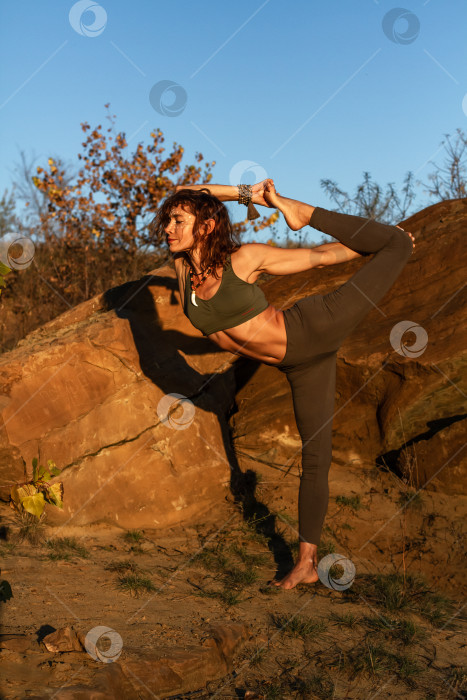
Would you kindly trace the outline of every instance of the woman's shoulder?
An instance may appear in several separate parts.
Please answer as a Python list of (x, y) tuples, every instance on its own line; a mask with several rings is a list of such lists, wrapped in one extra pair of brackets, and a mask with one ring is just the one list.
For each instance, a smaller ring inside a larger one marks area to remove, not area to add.
[(248, 264), (254, 262), (260, 255), (261, 248), (264, 247), (264, 244), (260, 244), (253, 242), (251, 243), (245, 243), (240, 246), (235, 252), (232, 252), (232, 259), (244, 262)]
[(231, 258), (233, 262), (233, 269), (236, 275), (248, 283), (255, 283), (260, 274), (257, 262), (258, 261), (257, 246), (259, 244), (253, 243), (247, 243), (241, 245), (236, 251), (231, 253)]

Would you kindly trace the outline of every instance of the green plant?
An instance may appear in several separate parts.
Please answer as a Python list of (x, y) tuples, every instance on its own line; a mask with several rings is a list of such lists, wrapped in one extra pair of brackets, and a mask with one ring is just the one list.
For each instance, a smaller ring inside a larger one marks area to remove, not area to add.
[(292, 659), (287, 659), (287, 672), (282, 673), (279, 681), (275, 680), (261, 681), (258, 690), (261, 689), (261, 693), (256, 696), (269, 700), (289, 699), (300, 700), (316, 699), (321, 700), (329, 700), (334, 697), (334, 684), (330, 676), (320, 671), (316, 672), (310, 677), (303, 677), (302, 672), (298, 675), (289, 673), (290, 669), (297, 666), (297, 662)]
[(253, 646), (245, 650), (241, 658), (243, 660), (248, 660), (250, 666), (254, 667), (256, 666), (260, 666), (265, 660), (268, 650), (264, 645), (254, 644)]
[(31, 543), (37, 543), (39, 529), (45, 517), (45, 504), (47, 503), (63, 509), (63, 484), (60, 482), (52, 484), (47, 483), (53, 477), (58, 476), (61, 472), (52, 460), (47, 461), (48, 468), (38, 464), (38, 458), (33, 458), (32, 463), (33, 469), (32, 478), (11, 486), (9, 503), (15, 512), (16, 519), (21, 523), (18, 534), (18, 540), (28, 539)]
[(135, 563), (129, 560), (124, 561), (115, 561), (110, 563), (104, 567), (107, 570), (121, 573), (129, 571), (133, 573), (142, 573), (144, 570)]
[(328, 525), (324, 525), (322, 529), (322, 533), (325, 534), (327, 534), (333, 537), (337, 537), (337, 533), (335, 529), (332, 527)]
[(243, 570), (234, 566), (230, 566), (224, 573), (224, 578), (226, 585), (232, 586), (239, 585), (245, 585), (253, 583), (258, 579), (259, 575), (257, 572), (250, 568)]
[(289, 524), (293, 526), (296, 526), (298, 522), (296, 518), (295, 518), (289, 514), (284, 510), (280, 511), (276, 511), (275, 515), (287, 524)]
[(284, 696), (282, 689), (280, 684), (274, 683), (266, 688), (266, 700), (281, 700)]
[[(336, 182), (328, 178), (320, 180), (320, 184), (327, 194), (338, 206), (337, 211), (362, 216), (366, 218), (372, 218), (383, 223), (393, 224), (408, 217), (408, 210), (415, 197), (413, 172), (407, 171), (403, 186), (399, 194), (391, 183), (386, 184), (386, 194), (378, 183), (372, 181), (369, 171), (364, 171), (362, 183), (356, 185), (355, 193), (353, 197), (339, 187)], [(401, 202), (401, 194), (405, 195)]]
[(360, 497), (357, 493), (357, 495), (351, 497), (343, 496), (335, 496), (336, 503), (341, 505), (348, 506), (355, 511), (361, 509), (362, 505), (360, 501)]
[(0, 556), (5, 556), (12, 553), (18, 544), (14, 542), (5, 542), (0, 545)]
[(229, 564), (229, 561), (225, 555), (213, 548), (206, 546), (194, 555), (189, 560), (188, 564), (193, 566), (200, 565), (204, 568), (211, 571), (226, 571)]
[(122, 537), (126, 542), (131, 543), (139, 543), (142, 539), (143, 541), (144, 537), (143, 533), (139, 530), (128, 530), (127, 532), (123, 533)]
[(395, 652), (381, 643), (374, 643), (366, 638), (364, 645), (358, 644), (349, 649), (344, 650), (337, 645), (326, 658), (327, 669), (335, 669), (340, 672), (345, 670), (349, 675), (351, 680), (364, 676), (371, 678), (376, 678), (393, 674), (414, 688), (413, 678), (423, 673), (423, 667), (407, 654)]
[(280, 593), (282, 589), (278, 586), (272, 585), (263, 585), (259, 587), (259, 592), (262, 594), (270, 596), (272, 595), (276, 595)]
[(271, 514), (261, 517), (247, 517), (245, 521), (237, 529), (248, 539), (252, 541), (263, 545), (267, 545), (268, 539), (266, 535), (261, 530), (259, 526), (262, 523), (267, 519), (271, 518)]
[(369, 629), (373, 631), (383, 633), (386, 639), (392, 639), (406, 645), (425, 639), (428, 634), (411, 620), (402, 620), (387, 618), (380, 616), (365, 616), (361, 622)]
[(424, 503), (423, 498), (420, 492), (413, 492), (411, 489), (406, 491), (401, 491), (399, 497), (397, 501), (397, 505), (404, 508), (411, 508), (414, 510), (420, 511), (422, 508)]
[(123, 590), (128, 590), (131, 595), (138, 597), (140, 591), (144, 590), (148, 592), (156, 590), (154, 583), (148, 578), (135, 573), (128, 574), (119, 576), (118, 585)]
[(355, 615), (351, 613), (347, 613), (339, 614), (335, 612), (331, 612), (329, 616), (330, 621), (333, 622), (340, 627), (342, 626), (350, 628), (353, 628), (357, 622), (357, 619)]
[(62, 538), (47, 539), (46, 546), (51, 550), (48, 554), (48, 557), (52, 560), (68, 560), (73, 556), (77, 556), (83, 558), (87, 558), (89, 554), (85, 547), (79, 544), (74, 537), (66, 537)]
[(217, 596), (227, 607), (231, 606), (236, 605), (243, 601), (240, 599), (239, 594), (233, 591), (228, 589), (224, 589), (219, 592)]
[(455, 606), (453, 600), (433, 590), (422, 575), (417, 576), (409, 575), (404, 578), (403, 574), (392, 573), (388, 574), (361, 574), (351, 587), (341, 592), (343, 597), (352, 600), (362, 597), (369, 603), (376, 605), (390, 612), (399, 611), (414, 612), (428, 619), (432, 625), (439, 625), (443, 622), (446, 629), (455, 629), (456, 619), (451, 619)]
[[(465, 692), (467, 688), (467, 667), (460, 667), (454, 666), (449, 669), (447, 680), (449, 684), (456, 693), (456, 697), (465, 697)], [(463, 693), (461, 696), (461, 692)]]
[(334, 543), (330, 540), (326, 541), (322, 539), (318, 545), (318, 559), (322, 558), (328, 554), (335, 553), (336, 547)]
[(47, 460), (48, 468), (38, 464), (38, 458), (32, 458), (33, 473), (31, 479), (12, 486), (10, 494), (10, 505), (18, 512), (25, 511), (31, 514), (37, 518), (40, 518), (44, 510), (46, 502), (63, 509), (63, 485), (61, 482), (50, 485), (48, 482), (53, 476), (58, 476), (61, 472), (52, 460)]
[(323, 620), (315, 621), (304, 616), (298, 615), (291, 617), (285, 614), (280, 615), (273, 615), (272, 618), (273, 623), (282, 631), (297, 637), (305, 637), (309, 635), (320, 634), (326, 630), (326, 624)]
[(330, 676), (322, 672), (316, 672), (311, 678), (304, 681), (304, 691), (312, 692), (315, 696), (321, 700), (327, 700), (334, 697), (334, 684)]
[(244, 602), (240, 598), (238, 593), (236, 593), (228, 589), (224, 589), (219, 591), (211, 590), (201, 590), (193, 594), (194, 596), (199, 597), (211, 598), (218, 599), (224, 603), (227, 607), (239, 604), (240, 602)]
[(265, 554), (258, 554), (250, 553), (243, 547), (238, 544), (234, 544), (229, 547), (231, 552), (235, 554), (246, 564), (250, 566), (261, 565), (265, 564), (269, 561), (269, 557)]

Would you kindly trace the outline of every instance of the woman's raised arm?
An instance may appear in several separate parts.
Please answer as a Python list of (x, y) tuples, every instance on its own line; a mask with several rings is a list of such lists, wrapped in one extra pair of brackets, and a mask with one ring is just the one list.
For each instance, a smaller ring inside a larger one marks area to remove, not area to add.
[(238, 200), (238, 189), (234, 186), (211, 184), (206, 184), (202, 185), (182, 185), (176, 186), (176, 192), (177, 192), (183, 189), (198, 190), (203, 189), (208, 189), (210, 193), (221, 201), (234, 201)]
[[(221, 201), (238, 201), (239, 195), (237, 186), (213, 184), (192, 185), (180, 185), (176, 186), (176, 192), (182, 189), (186, 189), (199, 190), (203, 188), (208, 189), (210, 193)], [(260, 182), (252, 185), (252, 203), (261, 205), (267, 207), (272, 207), (264, 198), (264, 184), (268, 180), (264, 180)]]

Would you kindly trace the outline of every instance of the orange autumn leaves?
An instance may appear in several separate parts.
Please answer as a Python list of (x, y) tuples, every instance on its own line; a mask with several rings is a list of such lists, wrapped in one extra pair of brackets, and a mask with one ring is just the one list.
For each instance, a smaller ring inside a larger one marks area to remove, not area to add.
[[(87, 123), (82, 123), (81, 128), (87, 135), (82, 145), (84, 151), (77, 156), (83, 163), (73, 184), (65, 183), (65, 168), (49, 157), (47, 170), (39, 166), (33, 181), (35, 185), (47, 197), (47, 213), (42, 218), (41, 225), (45, 238), (53, 232), (58, 233), (71, 243), (75, 241), (89, 248), (99, 243), (110, 250), (116, 246), (131, 252), (147, 240), (146, 233), (149, 222), (153, 217), (161, 200), (174, 189), (175, 184), (194, 184), (200, 180), (208, 182), (212, 177), (210, 170), (213, 164), (206, 163), (204, 170), (199, 166), (186, 166), (180, 174), (183, 148), (175, 143), (170, 155), (164, 156), (163, 136), (160, 130), (151, 132), (152, 142), (145, 147), (140, 143), (132, 153), (128, 153), (126, 137), (123, 133), (113, 135), (111, 127), (105, 133), (100, 125), (93, 130)], [(198, 164), (203, 160), (202, 153), (197, 153), (195, 157)], [(176, 183), (171, 178), (179, 173)], [(162, 241), (154, 241), (155, 246)]]
[[(110, 251), (116, 246), (130, 253), (149, 241), (147, 229), (162, 199), (174, 191), (176, 186), (211, 182), (214, 162), (205, 162), (202, 169), (203, 154), (195, 153), (195, 164), (182, 166), (183, 148), (175, 142), (170, 153), (165, 153), (164, 138), (161, 129), (154, 129), (150, 134), (151, 142), (145, 146), (139, 142), (131, 153), (125, 134), (115, 132), (114, 116), (108, 116), (111, 126), (105, 130), (100, 125), (93, 129), (85, 122), (80, 125), (87, 138), (82, 142), (83, 152), (78, 154), (78, 158), (83, 164), (73, 184), (67, 183), (64, 167), (52, 159), (48, 159), (48, 170), (38, 166), (33, 182), (38, 189), (45, 194), (48, 201), (46, 215), (42, 217), (41, 226), (46, 240), (52, 231), (71, 243), (76, 242), (88, 249), (96, 245), (105, 247)], [(253, 226), (255, 231), (263, 229), (273, 223), (277, 217), (276, 211), (270, 217), (266, 217)], [(235, 225), (240, 233), (248, 229), (246, 221)], [(164, 241), (151, 239), (156, 247)]]

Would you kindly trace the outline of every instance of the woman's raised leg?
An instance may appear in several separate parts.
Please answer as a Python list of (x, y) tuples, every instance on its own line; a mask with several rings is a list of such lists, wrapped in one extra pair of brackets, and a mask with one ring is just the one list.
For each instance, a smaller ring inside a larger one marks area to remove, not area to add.
[(321, 354), (337, 351), (345, 339), (370, 311), (375, 308), (394, 283), (410, 257), (413, 247), (411, 239), (403, 229), (357, 217), (344, 215), (316, 208), (311, 218), (316, 226), (325, 233), (332, 233), (348, 247), (361, 251), (364, 256), (374, 252), (373, 257), (362, 265), (359, 270), (342, 285), (328, 293), (323, 295), (310, 295), (299, 300), (293, 307), (293, 315), (300, 319), (299, 329), (294, 330), (288, 340), (288, 349), (285, 364), (302, 364)]
[(316, 208), (311, 216), (310, 225), (326, 233), (330, 233), (348, 247), (364, 255), (374, 254), (373, 258), (364, 265), (340, 287), (322, 296), (322, 301), (328, 313), (328, 319), (324, 349), (329, 351), (338, 349), (346, 337), (371, 310), (378, 307), (380, 301), (392, 286), (406, 264), (413, 250), (413, 244), (409, 235), (402, 229), (361, 217), (345, 215)]

